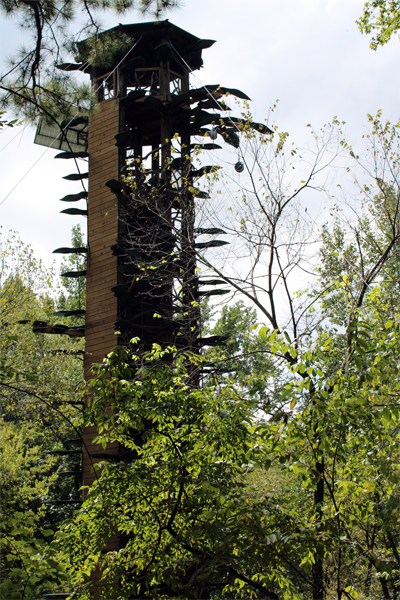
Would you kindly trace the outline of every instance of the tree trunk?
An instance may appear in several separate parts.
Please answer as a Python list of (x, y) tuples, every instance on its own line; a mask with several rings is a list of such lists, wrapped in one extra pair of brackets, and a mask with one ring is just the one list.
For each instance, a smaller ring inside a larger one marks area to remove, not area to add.
[[(312, 575), (313, 593), (312, 600), (324, 600), (324, 586), (323, 579), (324, 581), (323, 558), (321, 554), (321, 550), (315, 552), (315, 562), (312, 568)], [(321, 510), (324, 498), (324, 481), (323, 477), (324, 471), (324, 462), (316, 462), (316, 470), (320, 476), (320, 478), (316, 486), (314, 493), (314, 506), (318, 514), (318, 520), (321, 521), (322, 513), (321, 515)]]

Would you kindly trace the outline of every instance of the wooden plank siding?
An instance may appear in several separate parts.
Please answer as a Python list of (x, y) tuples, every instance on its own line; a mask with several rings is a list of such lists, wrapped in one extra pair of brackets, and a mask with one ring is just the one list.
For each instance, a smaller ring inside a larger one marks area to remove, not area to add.
[[(118, 305), (110, 288), (117, 284), (117, 257), (113, 256), (110, 247), (118, 241), (118, 199), (105, 185), (107, 179), (119, 179), (119, 154), (114, 137), (119, 131), (119, 103), (117, 98), (99, 103), (99, 113), (90, 117), (88, 146), (89, 156), (88, 232), (88, 254), (86, 295), (85, 358), (84, 367), (85, 379), (90, 378), (90, 369), (93, 363), (101, 362), (106, 354), (118, 343), (114, 325), (117, 318)], [(96, 468), (97, 459), (89, 455), (97, 453), (117, 454), (119, 450), (119, 443), (108, 444), (106, 449), (92, 441), (97, 435), (97, 427), (87, 427), (83, 433), (83, 446), (82, 477), (84, 486), (90, 486), (100, 473)], [(97, 570), (90, 576), (94, 585), (92, 598), (99, 598), (101, 589), (97, 584), (101, 572)], [(119, 535), (113, 535), (106, 544), (105, 551), (119, 550)]]
[[(90, 117), (88, 146), (89, 156), (88, 232), (88, 250), (85, 339), (85, 379), (90, 378), (90, 368), (93, 363), (101, 362), (104, 357), (119, 341), (115, 333), (114, 323), (117, 319), (117, 301), (110, 289), (117, 284), (117, 257), (113, 256), (110, 246), (116, 243), (118, 238), (118, 199), (105, 185), (107, 179), (119, 179), (119, 154), (114, 137), (119, 131), (119, 103), (117, 98), (99, 103), (99, 112)], [(96, 477), (95, 463), (99, 461), (88, 455), (94, 453), (119, 453), (119, 443), (111, 444), (105, 449), (93, 443), (97, 433), (96, 428), (92, 427), (85, 430), (83, 436), (83, 486), (91, 485)], [(118, 546), (117, 535), (106, 547)]]
[[(119, 154), (114, 137), (119, 131), (119, 103), (117, 98), (99, 103), (99, 112), (90, 117), (89, 130), (89, 185), (88, 208), (88, 256), (87, 279), (86, 316), (85, 377), (89, 377), (89, 370), (92, 363), (101, 360), (117, 342), (114, 330), (114, 323), (117, 318), (117, 301), (110, 289), (117, 284), (117, 257), (113, 256), (109, 247), (118, 241), (118, 205), (117, 198), (105, 185), (107, 179), (119, 179)], [(104, 348), (99, 347), (99, 340), (104, 344)]]

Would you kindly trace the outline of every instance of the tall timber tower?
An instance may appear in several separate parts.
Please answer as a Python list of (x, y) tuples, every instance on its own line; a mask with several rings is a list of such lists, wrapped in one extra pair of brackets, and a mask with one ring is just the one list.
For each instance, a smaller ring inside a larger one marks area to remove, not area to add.
[[(220, 229), (195, 227), (195, 204), (208, 196), (195, 185), (202, 176), (217, 169), (212, 165), (195, 168), (192, 158), (193, 149), (200, 148), (210, 151), (220, 148), (215, 142), (218, 137), (238, 149), (241, 120), (225, 114), (230, 110), (222, 98), (228, 93), (248, 101), (247, 96), (238, 90), (212, 85), (192, 89), (189, 84), (189, 74), (203, 66), (202, 51), (212, 46), (215, 41), (199, 39), (167, 21), (119, 26), (78, 44), (78, 62), (59, 65), (62, 70), (84, 72), (90, 76), (96, 99), (96, 108), (89, 118), (81, 115), (62, 125), (61, 131), (40, 123), (34, 142), (61, 149), (56, 158), (88, 161), (83, 171), (66, 175), (66, 179), (82, 183), (83, 191), (63, 197), (64, 202), (88, 201), (86, 208), (67, 208), (61, 212), (88, 218), (87, 248), (58, 248), (54, 252), (64, 254), (87, 254), (87, 270), (66, 272), (65, 277), (86, 277), (86, 310), (58, 312), (63, 316), (79, 316), (85, 319), (84, 325), (72, 326), (34, 322), (34, 332), (85, 337), (84, 378), (90, 378), (91, 364), (101, 362), (115, 345), (128, 345), (133, 338), (139, 339), (137, 350), (150, 350), (154, 342), (197, 353), (203, 345), (215, 345), (221, 341), (217, 336), (202, 338), (200, 334), (198, 301), (202, 297), (229, 293), (217, 287), (224, 281), (199, 279), (196, 269), (196, 253), (228, 242), (209, 237), (225, 233)], [(104, 449), (92, 442), (98, 431), (93, 427), (83, 431), (82, 483), (90, 487), (96, 476), (96, 461), (101, 460), (125, 460), (124, 448), (117, 442)], [(93, 48), (103, 45), (107, 49), (107, 66), (94, 66)], [(121, 541), (116, 534), (106, 547), (117, 550)], [(246, 124), (264, 133), (272, 133), (263, 125), (252, 123)], [(193, 373), (193, 386), (197, 376)]]
[[(210, 100), (209, 92), (203, 89), (190, 91), (188, 74), (202, 66), (202, 50), (214, 44), (213, 40), (201, 40), (168, 22), (122, 25), (101, 34), (125, 46), (113, 55), (107, 67), (85, 66), (90, 54), (90, 40), (79, 44), (79, 56), (84, 72), (89, 72), (96, 97), (97, 110), (88, 120), (88, 153), (89, 157), (87, 281), (85, 324), (85, 378), (90, 377), (91, 364), (98, 362), (117, 344), (129, 344), (132, 338), (139, 339), (139, 350), (149, 350), (154, 342), (166, 346), (172, 344), (195, 352), (199, 347), (198, 280), (196, 275), (194, 215), (195, 190), (194, 179), (202, 175), (193, 169), (191, 159), (191, 135), (201, 133), (202, 125), (215, 119), (213, 114), (204, 113), (198, 105)], [(97, 431), (86, 429), (83, 436), (83, 485), (90, 485), (95, 477), (94, 460), (115, 454), (121, 456), (123, 449), (116, 443), (103, 450), (92, 443)], [(218, 106), (217, 100), (211, 95), (211, 105)]]
[[(103, 34), (110, 38), (124, 40), (126, 49), (117, 52), (108, 68), (87, 67), (96, 94), (97, 112), (89, 118), (88, 142), (89, 164), (87, 295), (85, 333), (85, 371), (88, 377), (91, 364), (100, 361), (117, 342), (115, 332), (119, 330), (118, 343), (127, 343), (134, 337), (139, 338), (142, 346), (148, 349), (153, 342), (170, 343), (175, 339), (172, 334), (174, 305), (173, 297), (174, 281), (181, 275), (185, 280), (181, 300), (192, 291), (192, 302), (197, 297), (194, 256), (189, 258), (188, 247), (194, 236), (193, 194), (189, 191), (193, 178), (190, 157), (190, 146), (193, 123), (189, 85), (189, 72), (202, 66), (202, 49), (213, 45), (213, 41), (201, 40), (166, 21), (161, 23), (122, 25)], [(180, 321), (182, 344), (193, 349), (198, 333)], [(89, 52), (86, 42), (79, 44), (80, 60), (85, 61)], [(180, 149), (179, 159), (172, 159), (174, 136)], [(180, 270), (178, 262), (184, 259), (185, 263)]]

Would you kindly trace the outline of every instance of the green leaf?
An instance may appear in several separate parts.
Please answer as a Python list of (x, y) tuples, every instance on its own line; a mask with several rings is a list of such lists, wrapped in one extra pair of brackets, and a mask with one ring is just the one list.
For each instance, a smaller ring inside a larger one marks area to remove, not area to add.
[(54, 530), (50, 529), (44, 529), (46, 530), (42, 530), (41, 532), (44, 537), (46, 537), (50, 536), (54, 534)]
[(268, 333), (268, 329), (264, 326), (262, 327), (261, 327), (258, 333), (259, 337), (262, 339), (266, 339)]

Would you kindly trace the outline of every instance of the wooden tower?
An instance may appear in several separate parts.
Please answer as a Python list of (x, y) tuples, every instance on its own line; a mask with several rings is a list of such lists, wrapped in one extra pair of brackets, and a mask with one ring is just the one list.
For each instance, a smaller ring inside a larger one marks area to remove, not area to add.
[[(107, 68), (87, 67), (96, 94), (97, 110), (89, 119), (88, 138), (89, 167), (87, 284), (85, 326), (85, 378), (90, 377), (91, 364), (98, 362), (117, 344), (128, 344), (132, 338), (139, 338), (139, 350), (149, 350), (154, 342), (167, 346), (173, 344), (195, 351), (198, 347), (198, 285), (195, 269), (194, 228), (194, 196), (190, 189), (193, 183), (190, 149), (193, 120), (189, 82), (189, 72), (202, 66), (202, 50), (215, 42), (199, 39), (166, 21), (161, 23), (122, 25), (102, 35), (125, 41), (125, 49), (117, 52)], [(104, 450), (92, 443), (97, 431), (86, 429), (83, 436), (83, 485), (90, 485), (96, 475), (93, 463), (98, 455), (122, 454), (123, 450), (117, 443)], [(84, 65), (91, 47), (89, 40), (79, 45), (80, 58)], [(178, 278), (181, 286), (179, 306), (174, 301)], [(173, 157), (173, 137), (180, 153)], [(187, 314), (178, 320), (177, 311)]]
[[(87, 208), (66, 208), (64, 213), (88, 217), (88, 248), (58, 248), (55, 253), (87, 253), (87, 270), (67, 273), (68, 277), (86, 277), (86, 311), (72, 311), (85, 317), (85, 324), (74, 327), (35, 322), (33, 331), (85, 337), (84, 378), (89, 379), (92, 364), (101, 362), (115, 345), (128, 345), (133, 338), (139, 339), (138, 351), (151, 349), (153, 343), (198, 352), (202, 346), (219, 344), (220, 338), (200, 338), (198, 301), (201, 297), (229, 293), (213, 287), (225, 282), (216, 280), (199, 280), (196, 271), (196, 252), (228, 243), (220, 240), (198, 241), (198, 236), (224, 234), (220, 229), (195, 229), (195, 203), (206, 197), (207, 193), (195, 187), (197, 180), (216, 168), (211, 165), (195, 169), (191, 155), (195, 146), (211, 150), (221, 148), (214, 142), (218, 135), (227, 143), (238, 148), (240, 119), (222, 114), (229, 109), (221, 98), (228, 93), (247, 100), (248, 96), (237, 90), (214, 85), (192, 89), (189, 84), (189, 74), (202, 66), (202, 50), (210, 47), (214, 40), (201, 40), (167, 21), (119, 26), (78, 44), (78, 63), (58, 65), (64, 71), (80, 70), (90, 75), (96, 99), (96, 110), (89, 118), (79, 115), (71, 121), (63, 124), (62, 133), (40, 123), (35, 142), (63, 150), (56, 158), (88, 159), (88, 169), (66, 176), (70, 180), (83, 182), (84, 191), (62, 198), (68, 202), (87, 200)], [(103, 449), (92, 442), (97, 433), (96, 428), (87, 428), (83, 433), (82, 484), (89, 487), (96, 477), (96, 462), (103, 459), (120, 461), (125, 451), (117, 442)], [(95, 66), (94, 49), (109, 46), (110, 41), (118, 41), (117, 50), (107, 52), (107, 66)], [(108, 544), (109, 549), (119, 548), (120, 539), (116, 535)], [(259, 132), (271, 132), (265, 126), (251, 123)], [(199, 381), (193, 373), (193, 384)]]

